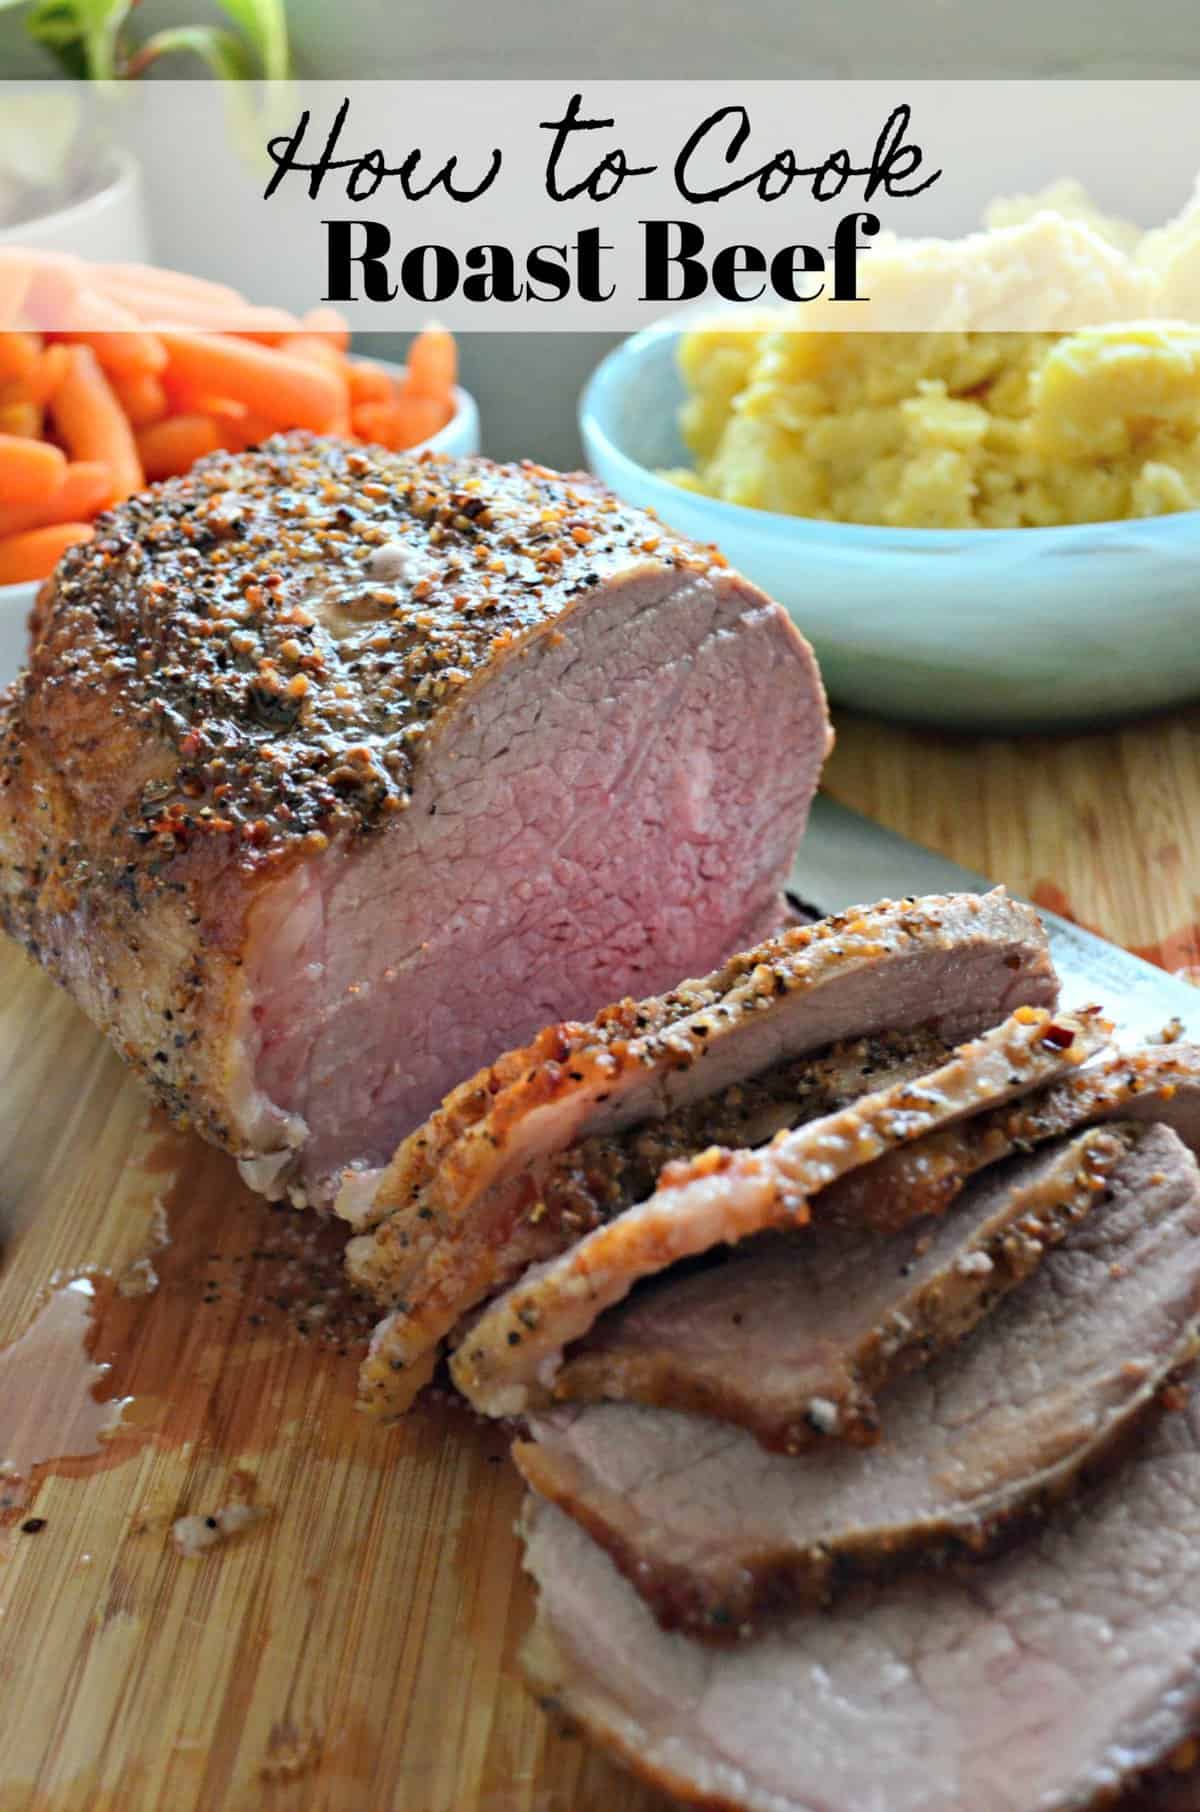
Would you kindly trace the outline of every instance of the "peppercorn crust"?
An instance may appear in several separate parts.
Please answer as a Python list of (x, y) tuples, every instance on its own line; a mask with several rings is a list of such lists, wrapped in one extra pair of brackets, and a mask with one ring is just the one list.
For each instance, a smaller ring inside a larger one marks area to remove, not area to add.
[(170, 784), (147, 782), (121, 824), (132, 860), (144, 869), (200, 839), (228, 839), (254, 862), (291, 849), (299, 839), (365, 831), (406, 804), (418, 749), (471, 678), (566, 610), (580, 594), (635, 562), (705, 571), (727, 564), (718, 552), (671, 538), (648, 514), (625, 507), (590, 477), (425, 454), (416, 458), (293, 434), (240, 457), (217, 455), (100, 518), (95, 543), (68, 551), (39, 608), (41, 631), (17, 704), (61, 683), (73, 690), (111, 684), (125, 714), (173, 757)]
[(252, 1009), (240, 976), (250, 916), (265, 887), (301, 861), (326, 861), (407, 809), (415, 763), (483, 677), (567, 620), (578, 602), (616, 573), (707, 572), (726, 564), (716, 551), (676, 540), (648, 515), (625, 507), (589, 477), (429, 455), (412, 457), (294, 434), (242, 455), (216, 455), (99, 518), (95, 541), (70, 551), (37, 601), (29, 667), (0, 705), (0, 916), (6, 929), (67, 987), (174, 1115), (241, 1157), (298, 1147), (306, 1128), (257, 1092), (249, 1055)]

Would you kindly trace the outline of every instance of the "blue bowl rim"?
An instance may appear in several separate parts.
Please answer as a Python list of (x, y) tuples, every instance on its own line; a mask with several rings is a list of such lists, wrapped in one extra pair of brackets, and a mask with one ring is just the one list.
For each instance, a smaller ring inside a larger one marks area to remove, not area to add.
[(867, 552), (935, 554), (977, 549), (995, 553), (1069, 551), (1110, 547), (1117, 551), (1138, 551), (1191, 541), (1200, 522), (1200, 510), (1181, 511), (1157, 516), (1039, 527), (946, 529), (846, 523), (830, 519), (795, 516), (739, 504), (683, 489), (635, 459), (615, 442), (601, 420), (600, 406), (645, 349), (665, 339), (675, 339), (700, 317), (695, 307), (683, 313), (669, 316), (626, 338), (604, 357), (588, 379), (579, 398), (578, 419), (586, 449), (597, 445), (614, 467), (635, 475), (644, 492), (649, 491), (654, 507), (669, 519), (672, 502), (683, 498), (711, 517), (717, 540), (721, 524), (738, 531), (825, 545), (832, 541)]

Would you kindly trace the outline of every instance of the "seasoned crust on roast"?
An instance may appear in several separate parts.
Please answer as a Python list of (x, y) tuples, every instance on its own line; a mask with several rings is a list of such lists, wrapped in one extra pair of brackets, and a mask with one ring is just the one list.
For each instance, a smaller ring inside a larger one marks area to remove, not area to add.
[[(359, 1225), (388, 1209), (373, 1231), (351, 1242), (346, 1257), (353, 1280), (395, 1312), (380, 1328), (362, 1375), (364, 1403), (385, 1415), (407, 1408), (431, 1349), (476, 1302), (626, 1206), (619, 1191), (590, 1181), (625, 1144), (697, 1104), (698, 1132), (688, 1156), (713, 1142), (703, 1134), (703, 1102), (800, 1054), (843, 1050), (869, 1074), (872, 1062), (911, 1061), (916, 1070), (937, 1068), (951, 1040), (992, 1025), (1016, 1005), (1054, 1002), (1058, 984), (1038, 915), (997, 889), (985, 896), (961, 895), (879, 903), (785, 932), (662, 996), (616, 1003), (589, 1025), (553, 1025), (461, 1086), (400, 1148), (378, 1185), (354, 1175), (339, 1196), (338, 1210)], [(835, 1077), (833, 1100), (821, 1101), (826, 1069), (845, 1070), (846, 1063), (815, 1058), (803, 1068), (794, 1118), (805, 1119), (843, 1103)], [(871, 1028), (889, 1028), (876, 1056)]]
[(867, 1214), (880, 1226), (904, 1226), (918, 1216), (945, 1212), (973, 1174), (1015, 1152), (1022, 1152), (1095, 1121), (1117, 1117), (1166, 1122), (1192, 1150), (1200, 1152), (1200, 1046), (1181, 1045), (1124, 1052), (1055, 1081), (997, 1109), (987, 1111), (884, 1156), (867, 1169), (839, 1180), (822, 1197), (822, 1212), (856, 1224)]
[(68, 551), (38, 605), (41, 627), (28, 672), (15, 687), (13, 723), (34, 729), (43, 695), (64, 688), (77, 697), (112, 692), (124, 724), (163, 751), (171, 783), (129, 788), (111, 834), (134, 871), (156, 879), (173, 855), (212, 837), (258, 863), (307, 837), (369, 831), (386, 813), (404, 808), (419, 747), (474, 677), (612, 573), (635, 563), (706, 571), (726, 563), (715, 551), (676, 539), (644, 513), (624, 506), (587, 474), (565, 476), (529, 463), (505, 467), (432, 455), (411, 456), (290, 434), (240, 456), (212, 455), (184, 476), (150, 488), (98, 519), (96, 540)]
[[(1091, 1010), (1083, 1016), (1063, 1015), (1057, 1023), (1046, 1010), (1025, 1007), (982, 1037), (959, 1047), (946, 1064), (916, 1080), (897, 1083), (752, 1151), (730, 1152), (715, 1146), (688, 1164), (667, 1165), (652, 1196), (586, 1236), (559, 1256), (533, 1269), (486, 1308), (459, 1345), (450, 1364), (454, 1381), (477, 1409), (492, 1415), (517, 1415), (552, 1401), (564, 1349), (583, 1336), (609, 1307), (625, 1298), (639, 1280), (727, 1243), (731, 1245), (771, 1228), (804, 1226), (811, 1218), (811, 1200), (838, 1178), (935, 1129), (1019, 1094), (1086, 1059), (1111, 1029)], [(369, 1363), (381, 1358), (378, 1334)]]
[(406, 456), (300, 435), (278, 437), (244, 456), (217, 455), (99, 518), (95, 540), (68, 553), (38, 598), (29, 665), (0, 710), (0, 921), (70, 991), (172, 1112), (239, 1156), (279, 1169), (307, 1136), (304, 1121), (259, 1091), (245, 1048), (252, 1014), (240, 974), (252, 915), (269, 882), (370, 839), (406, 806), (414, 766), (486, 675), (550, 637), (612, 576), (706, 574), (725, 565), (719, 554), (676, 539), (645, 514), (622, 506), (588, 476), (563, 477), (536, 466)]

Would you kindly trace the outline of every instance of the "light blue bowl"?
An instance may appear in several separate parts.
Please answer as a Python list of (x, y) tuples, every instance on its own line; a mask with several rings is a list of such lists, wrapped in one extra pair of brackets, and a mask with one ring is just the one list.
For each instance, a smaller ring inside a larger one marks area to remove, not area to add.
[(829, 693), (838, 702), (889, 716), (970, 731), (1060, 729), (1153, 711), (1200, 697), (1200, 511), (1128, 522), (1023, 530), (907, 530), (833, 523), (755, 510), (687, 492), (658, 476), (656, 469), (690, 463), (676, 427), (683, 388), (675, 359), (681, 322), (676, 317), (638, 334), (611, 353), (592, 376), (580, 401), (580, 422), (590, 468), (622, 498), (654, 509), (671, 528), (717, 544), (735, 566), (783, 604), (816, 648)]

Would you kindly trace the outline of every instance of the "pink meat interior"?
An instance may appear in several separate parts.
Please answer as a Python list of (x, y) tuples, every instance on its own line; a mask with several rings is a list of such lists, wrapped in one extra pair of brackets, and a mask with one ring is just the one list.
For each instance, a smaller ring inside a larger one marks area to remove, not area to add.
[(297, 867), (257, 907), (247, 970), (257, 1051), (252, 1053), (254, 1082), (278, 1107), (308, 1123), (301, 1182), (317, 1199), (347, 1163), (380, 1164), (453, 1085), (556, 1018), (587, 1017), (612, 998), (664, 991), (769, 931), (825, 750), (825, 722), (810, 659), (782, 613), (731, 577), (633, 575), (582, 601), (564, 625), (508, 657), (461, 707), (421, 767), (409, 810), (373, 839)]

